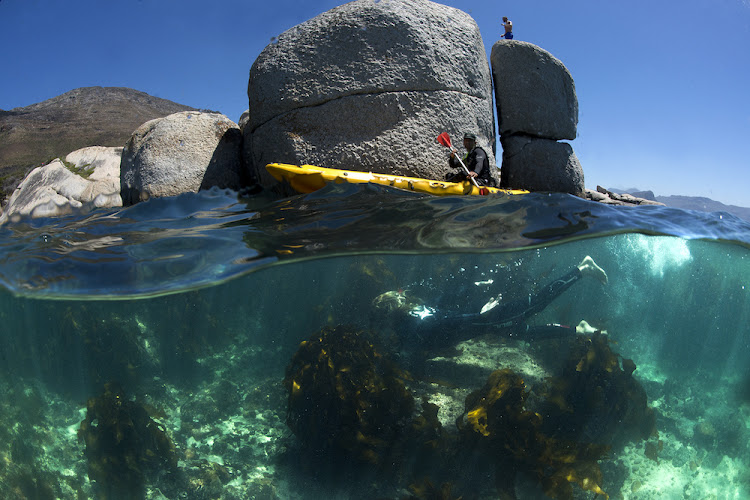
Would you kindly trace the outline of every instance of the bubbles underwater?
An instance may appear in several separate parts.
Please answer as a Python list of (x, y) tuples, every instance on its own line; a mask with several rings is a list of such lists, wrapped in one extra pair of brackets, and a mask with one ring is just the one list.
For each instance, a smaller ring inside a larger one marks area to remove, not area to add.
[(690, 252), (687, 241), (679, 238), (667, 237), (651, 237), (640, 234), (634, 234), (627, 237), (625, 245), (629, 246), (632, 253), (650, 264), (651, 273), (656, 276), (663, 277), (666, 269), (678, 268), (689, 262), (692, 258)]

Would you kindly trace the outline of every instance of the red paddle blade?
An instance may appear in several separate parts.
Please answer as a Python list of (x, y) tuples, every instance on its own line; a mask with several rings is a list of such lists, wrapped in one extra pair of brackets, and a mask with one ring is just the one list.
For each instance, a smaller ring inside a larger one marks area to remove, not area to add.
[(483, 196), (486, 196), (490, 194), (489, 189), (488, 189), (484, 187), (480, 187), (479, 190), (479, 194)]
[(446, 147), (451, 148), (452, 148), (451, 141), (449, 136), (447, 132), (442, 132), (437, 138), (437, 142)]

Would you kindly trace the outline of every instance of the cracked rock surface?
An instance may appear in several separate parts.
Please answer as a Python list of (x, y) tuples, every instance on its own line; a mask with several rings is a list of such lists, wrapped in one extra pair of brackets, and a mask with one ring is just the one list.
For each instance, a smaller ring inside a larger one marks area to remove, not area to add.
[(578, 118), (578, 103), (573, 78), (562, 62), (540, 47), (527, 42), (511, 40), (500, 40), (493, 45), (490, 58), (495, 91), (499, 129), (503, 148), (502, 169), (502, 186), (537, 191), (562, 192), (585, 197), (584, 173), (571, 145), (560, 141), (576, 139)]
[(404, 0), (384, 2), (358, 0), (330, 10), (283, 33), (263, 50), (251, 68), (248, 86), (249, 114), (244, 130), (246, 162), (254, 167), (262, 185), (275, 184), (263, 167), (270, 162), (319, 165), (329, 167), (435, 178), (441, 178), (447, 171), (447, 150), (431, 140), (444, 131), (450, 134), (456, 147), (461, 149), (463, 132), (473, 131), (490, 156), (494, 168), (494, 126), (490, 70), (480, 32), (472, 17), (459, 10), (425, 0)]

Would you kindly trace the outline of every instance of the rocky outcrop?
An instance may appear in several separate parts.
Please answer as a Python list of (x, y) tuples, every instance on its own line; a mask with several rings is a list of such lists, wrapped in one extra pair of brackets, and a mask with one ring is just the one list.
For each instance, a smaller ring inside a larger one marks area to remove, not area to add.
[(502, 185), (506, 187), (521, 188), (533, 191), (557, 191), (584, 197), (584, 177), (582, 168), (571, 146), (557, 141), (575, 139), (577, 131), (578, 105), (574, 82), (569, 72), (561, 62), (543, 49), (527, 42), (508, 40), (501, 40), (494, 44), (491, 54), (491, 61), (497, 107), (498, 125), (503, 152), (502, 165)]
[(571, 146), (566, 143), (562, 143), (549, 139), (537, 138), (524, 135), (512, 135), (501, 138), (503, 149), (502, 184), (505, 187), (521, 188), (536, 191), (564, 192), (579, 196), (583, 194), (584, 184), (583, 171)]
[(44, 166), (35, 168), (19, 185), (12, 195), (0, 218), (0, 224), (9, 221), (13, 221), (22, 216), (39, 217), (47, 217), (65, 215), (78, 211), (96, 208), (121, 206), (119, 175), (120, 161), (123, 147), (87, 147), (69, 154), (64, 161), (57, 159)]
[(338, 168), (434, 178), (440, 178), (448, 171), (446, 151), (434, 141), (443, 130), (460, 139), (465, 131), (475, 131), (479, 142), (490, 154), (494, 153), (494, 133), (490, 72), (478, 27), (469, 15), (456, 9), (425, 0), (397, 0), (378, 2), (359, 0), (335, 8), (289, 30), (264, 49), (251, 68), (248, 86), (249, 120), (244, 129), (246, 161), (253, 166), (261, 183), (265, 185), (275, 184), (263, 167), (269, 162), (306, 163)]
[(242, 134), (238, 126), (225, 116), (217, 113), (181, 112), (145, 123), (134, 132), (123, 151), (120, 179), (123, 204), (127, 206), (154, 197), (172, 196), (187, 192), (197, 192), (214, 186), (239, 190), (247, 181), (241, 158), (242, 144)]
[[(586, 199), (610, 205), (628, 206), (647, 205), (665, 206), (665, 204), (649, 198), (647, 197), (640, 197), (633, 194), (623, 193), (616, 193), (608, 190), (598, 185), (596, 191), (588, 189), (586, 189), (585, 196)], [(653, 193), (651, 193), (651, 197), (653, 197)]]
[(72, 151), (94, 145), (117, 147), (123, 146), (135, 129), (146, 121), (194, 108), (152, 96), (133, 89), (117, 87), (88, 87), (75, 89), (42, 102), (0, 113), (0, 195), (10, 195), (24, 177), (34, 168), (50, 162), (53, 158), (62, 158)]

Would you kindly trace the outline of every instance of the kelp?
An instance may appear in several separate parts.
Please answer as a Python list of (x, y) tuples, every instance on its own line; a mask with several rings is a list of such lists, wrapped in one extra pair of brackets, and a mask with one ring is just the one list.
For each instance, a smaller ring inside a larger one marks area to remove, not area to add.
[(174, 472), (177, 467), (177, 459), (174, 446), (165, 429), (151, 418), (143, 405), (137, 402), (129, 400), (121, 389), (113, 382), (105, 385), (101, 395), (88, 399), (86, 415), (80, 426), (78, 433), (79, 440), (85, 444), (85, 454), (88, 464), (88, 473), (90, 480), (96, 482), (97, 498), (103, 499), (118, 498), (144, 498), (146, 483), (162, 472)]
[(374, 464), (384, 463), (384, 458), (392, 447), (409, 428), (415, 405), (413, 397), (405, 385), (406, 375), (378, 349), (375, 336), (367, 332), (340, 326), (335, 328), (327, 328), (300, 344), (287, 369), (284, 384), (288, 392), (287, 424), (306, 449), (315, 452), (345, 453), (362, 461)]
[(607, 496), (601, 488), (602, 476), (596, 461), (607, 453), (607, 446), (582, 443), (551, 437), (543, 432), (544, 419), (541, 414), (524, 409), (528, 395), (522, 378), (511, 370), (503, 369), (492, 373), (483, 388), (473, 392), (466, 399), (466, 412), (457, 422), (460, 435), (459, 441), (462, 448), (470, 449), (496, 465), (496, 484), (502, 498), (515, 498), (514, 489), (517, 474), (524, 472), (536, 477), (547, 495), (553, 498), (568, 499), (573, 498), (571, 483), (576, 483), (586, 490)]

